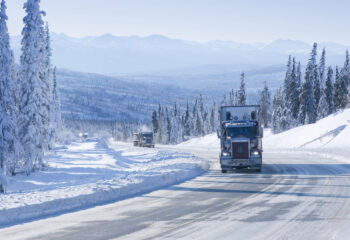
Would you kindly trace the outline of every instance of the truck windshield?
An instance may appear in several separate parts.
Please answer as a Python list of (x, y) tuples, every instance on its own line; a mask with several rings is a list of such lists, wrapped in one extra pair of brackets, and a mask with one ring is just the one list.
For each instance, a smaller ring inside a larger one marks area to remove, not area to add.
[(142, 136), (148, 138), (152, 138), (152, 134), (142, 134)]
[(253, 138), (254, 131), (253, 127), (232, 127), (227, 129), (227, 136), (233, 138), (238, 137)]

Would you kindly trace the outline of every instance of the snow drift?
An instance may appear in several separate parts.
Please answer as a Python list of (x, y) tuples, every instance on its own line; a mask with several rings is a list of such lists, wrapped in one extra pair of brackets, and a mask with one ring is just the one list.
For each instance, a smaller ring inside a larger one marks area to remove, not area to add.
[(274, 135), (267, 133), (264, 142), (264, 147), (267, 149), (312, 149), (316, 150), (327, 149), (329, 150), (334, 149), (340, 149), (345, 150), (350, 147), (350, 109), (346, 109), (331, 115), (312, 124), (301, 126), (279, 134)]
[(75, 142), (65, 147), (58, 148), (56, 153), (48, 157), (50, 165), (45, 171), (33, 173), (29, 177), (22, 175), (9, 178), (9, 185), (6, 194), (0, 195), (0, 226), (11, 224), (51, 215), (107, 203), (148, 192), (184, 181), (199, 175), (208, 168), (208, 163), (190, 154), (182, 153), (164, 149), (155, 149), (133, 148), (131, 144), (110, 142), (96, 139), (82, 142)]

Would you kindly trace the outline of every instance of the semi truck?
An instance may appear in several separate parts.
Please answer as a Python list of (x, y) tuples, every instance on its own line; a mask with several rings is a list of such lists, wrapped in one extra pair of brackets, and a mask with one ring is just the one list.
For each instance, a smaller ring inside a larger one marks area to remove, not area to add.
[(153, 133), (151, 132), (140, 132), (135, 134), (135, 139), (133, 143), (135, 145), (133, 146), (144, 147), (154, 148), (155, 146), (153, 139)]
[(245, 106), (222, 106), (220, 109), (220, 128), (217, 133), (220, 140), (221, 149), (220, 154), (220, 162), (222, 173), (235, 169), (243, 169), (245, 168), (254, 170), (260, 172), (262, 168), (262, 154), (263, 150), (262, 146), (263, 130), (260, 119), (260, 105), (247, 105)]

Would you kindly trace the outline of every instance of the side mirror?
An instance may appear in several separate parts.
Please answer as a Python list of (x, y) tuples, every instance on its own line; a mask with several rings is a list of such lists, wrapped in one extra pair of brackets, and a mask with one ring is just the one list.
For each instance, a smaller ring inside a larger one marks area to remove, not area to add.
[(217, 137), (220, 138), (221, 136), (219, 132), (219, 130), (217, 130)]

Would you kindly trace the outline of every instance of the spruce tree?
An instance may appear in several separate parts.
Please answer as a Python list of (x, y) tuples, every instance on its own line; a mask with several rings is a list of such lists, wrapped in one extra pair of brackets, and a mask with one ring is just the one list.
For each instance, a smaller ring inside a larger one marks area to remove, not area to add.
[(307, 65), (305, 73), (305, 81), (302, 87), (300, 97), (300, 101), (299, 122), (302, 124), (306, 124), (315, 123), (317, 118), (317, 107), (315, 97), (315, 92), (314, 83), (317, 78), (317, 68), (316, 61), (317, 49), (317, 45), (318, 44), (314, 43), (313, 48), (310, 54), (310, 58)]
[(261, 93), (259, 102), (261, 109), (260, 111), (261, 113), (262, 124), (266, 129), (267, 127), (268, 129), (271, 116), (270, 110), (271, 106), (271, 95), (265, 80), (264, 87), (264, 88)]
[(245, 80), (245, 74), (243, 73), (242, 72), (241, 77), (240, 88), (238, 92), (238, 105), (241, 106), (246, 105), (246, 97)]
[(186, 109), (184, 117), (184, 136), (188, 136), (187, 137), (191, 136), (192, 123), (192, 119), (190, 114), (189, 105), (187, 101)]
[(319, 79), (321, 88), (323, 88), (325, 84), (326, 76), (326, 52), (324, 47), (322, 53), (322, 54), (320, 59), (318, 72), (319, 74)]
[(349, 54), (347, 50), (346, 53), (346, 58), (344, 62), (344, 65), (340, 72), (340, 89), (339, 94), (340, 94), (339, 98), (340, 104), (340, 108), (345, 108), (347, 104), (347, 99), (349, 82), (350, 68), (350, 63)]
[(329, 109), (327, 101), (326, 93), (323, 89), (321, 92), (321, 96), (317, 111), (318, 113), (318, 120), (323, 118), (329, 115), (328, 114)]
[(342, 93), (341, 85), (341, 81), (338, 67), (336, 66), (335, 80), (334, 85), (334, 110), (336, 111), (340, 109), (341, 109)]
[(285, 95), (288, 102), (291, 102), (291, 93), (292, 93), (291, 89), (291, 85), (293, 80), (292, 79), (292, 60), (291, 55), (289, 55), (287, 64), (287, 68), (284, 81), (284, 95)]
[(283, 102), (282, 104), (283, 98), (283, 91), (280, 87), (280, 89), (278, 89), (274, 96), (273, 103), (272, 123), (272, 132), (276, 134), (282, 132), (281, 122), (282, 118), (283, 110)]
[(157, 111), (153, 111), (152, 116), (152, 127), (154, 136), (158, 133), (158, 129), (159, 127), (158, 120)]
[(43, 56), (44, 32), (42, 16), (43, 14), (39, 7), (40, 0), (29, 0), (23, 5), (27, 15), (23, 18), (24, 26), (22, 33), (22, 53), (20, 61), (21, 65), (21, 73), (20, 71), (21, 82), (20, 121), (19, 119), (20, 129), (19, 133), (21, 142), (24, 148), (25, 170), (27, 174), (34, 170), (43, 166), (43, 156), (45, 149), (42, 133), (45, 126), (43, 126), (46, 120), (42, 113), (46, 110), (43, 106), (46, 102), (43, 98), (47, 96), (43, 91), (45, 83), (43, 82), (41, 69)]
[(289, 92), (290, 90), (289, 99), (289, 106), (293, 119), (298, 119), (299, 108), (300, 102), (299, 102), (301, 78), (300, 67), (300, 61), (296, 67), (296, 62), (294, 57), (293, 60), (290, 80), (290, 87)]
[(331, 66), (329, 66), (327, 70), (327, 76), (325, 84), (325, 88), (324, 91), (326, 99), (328, 109), (327, 113), (328, 115), (334, 113), (334, 96), (333, 79), (333, 70)]
[(7, 22), (8, 18), (6, 12), (7, 7), (5, 1), (1, 0), (0, 21), (0, 96), (0, 167), (0, 192), (5, 192), (7, 182), (5, 176), (9, 174), (13, 174), (15, 170), (16, 162), (19, 156), (17, 155), (18, 145), (18, 141), (16, 129), (16, 120), (17, 112), (15, 96), (16, 96), (16, 79), (13, 78), (12, 71), (13, 64), (12, 59), (12, 53), (10, 47), (9, 32), (8, 34)]

